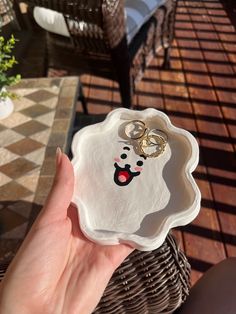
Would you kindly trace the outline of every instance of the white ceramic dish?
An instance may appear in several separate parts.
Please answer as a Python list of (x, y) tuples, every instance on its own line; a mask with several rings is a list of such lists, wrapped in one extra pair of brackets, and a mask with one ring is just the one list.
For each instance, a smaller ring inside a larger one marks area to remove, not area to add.
[[(171, 228), (189, 223), (199, 214), (201, 194), (191, 174), (198, 164), (199, 151), (197, 142), (193, 136), (188, 132), (172, 125), (167, 115), (154, 109), (147, 109), (143, 111), (136, 111), (120, 108), (109, 113), (103, 122), (83, 128), (82, 130), (75, 134), (72, 145), (73, 158), (72, 162), (74, 167), (75, 177), (75, 187), (73, 201), (78, 208), (79, 213), (81, 230), (90, 240), (106, 245), (122, 243), (128, 243), (141, 251), (157, 249), (164, 241), (167, 234)], [(140, 157), (135, 149), (135, 144), (126, 138), (127, 124), (134, 120), (142, 120), (148, 129), (159, 129), (167, 135), (167, 144), (164, 151), (160, 156), (153, 158), (146, 158)]]

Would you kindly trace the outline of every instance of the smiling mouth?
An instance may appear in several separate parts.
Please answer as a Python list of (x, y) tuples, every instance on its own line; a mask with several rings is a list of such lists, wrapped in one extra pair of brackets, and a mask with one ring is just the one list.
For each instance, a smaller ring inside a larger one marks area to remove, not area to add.
[(125, 186), (129, 184), (135, 176), (137, 176), (141, 173), (139, 172), (132, 172), (130, 169), (131, 166), (127, 164), (126, 164), (124, 168), (121, 168), (116, 162), (114, 165), (115, 167), (114, 180), (117, 185), (121, 186)]

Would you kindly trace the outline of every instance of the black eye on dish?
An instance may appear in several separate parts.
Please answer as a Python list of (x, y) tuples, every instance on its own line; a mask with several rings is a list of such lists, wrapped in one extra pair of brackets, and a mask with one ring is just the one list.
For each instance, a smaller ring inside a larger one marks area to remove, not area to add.
[(135, 164), (138, 164), (136, 165), (140, 167), (144, 164), (143, 163), (142, 161), (139, 161)]
[(120, 156), (122, 159), (126, 159), (127, 157), (127, 155), (126, 154), (123, 154)]

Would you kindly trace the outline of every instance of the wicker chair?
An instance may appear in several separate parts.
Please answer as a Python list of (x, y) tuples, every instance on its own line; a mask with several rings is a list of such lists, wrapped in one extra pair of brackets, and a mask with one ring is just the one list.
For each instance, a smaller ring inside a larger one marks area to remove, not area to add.
[(179, 249), (174, 237), (170, 233), (162, 246), (155, 250), (148, 252), (134, 251), (120, 266), (113, 275), (97, 307), (93, 313), (98, 314), (162, 314), (173, 313), (186, 299), (189, 293), (190, 287), (190, 275), (191, 267), (182, 251)]
[[(93, 314), (161, 314), (174, 313), (186, 299), (189, 293), (190, 287), (190, 266), (185, 256), (178, 246), (173, 236), (170, 233), (161, 247), (153, 251), (147, 252), (135, 251), (128, 257), (125, 260), (114, 273), (100, 301)], [(0, 263), (0, 283), (3, 278), (6, 271), (12, 259), (7, 261)]]
[(175, 9), (175, 0), (163, 0), (158, 8), (144, 24), (132, 40), (128, 44), (126, 33), (126, 20), (124, 10), (124, 0), (73, 0), (69, 1), (57, 0), (52, 1), (46, 0), (25, 0), (32, 8), (36, 6), (52, 9), (63, 14), (66, 24), (69, 37), (62, 36), (51, 32), (47, 32), (48, 62), (50, 67), (69, 70), (69, 73), (79, 75), (84, 73), (88, 73), (118, 81), (121, 95), (122, 103), (124, 107), (130, 107), (132, 103), (132, 96), (135, 82), (142, 77), (142, 73), (152, 57), (162, 46), (165, 50), (164, 65), (169, 66), (170, 47), (173, 37), (173, 33)]

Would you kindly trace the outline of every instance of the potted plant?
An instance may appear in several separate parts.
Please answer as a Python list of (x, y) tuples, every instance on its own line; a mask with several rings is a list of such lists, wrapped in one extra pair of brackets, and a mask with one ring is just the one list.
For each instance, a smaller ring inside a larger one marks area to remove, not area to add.
[(15, 94), (7, 90), (7, 87), (16, 84), (22, 78), (19, 74), (11, 76), (8, 75), (8, 70), (12, 68), (17, 62), (15, 58), (12, 53), (15, 46), (16, 40), (13, 35), (7, 40), (5, 40), (4, 37), (0, 36), (0, 119), (3, 119), (10, 115), (13, 110), (14, 106), (12, 101), (16, 96)]

